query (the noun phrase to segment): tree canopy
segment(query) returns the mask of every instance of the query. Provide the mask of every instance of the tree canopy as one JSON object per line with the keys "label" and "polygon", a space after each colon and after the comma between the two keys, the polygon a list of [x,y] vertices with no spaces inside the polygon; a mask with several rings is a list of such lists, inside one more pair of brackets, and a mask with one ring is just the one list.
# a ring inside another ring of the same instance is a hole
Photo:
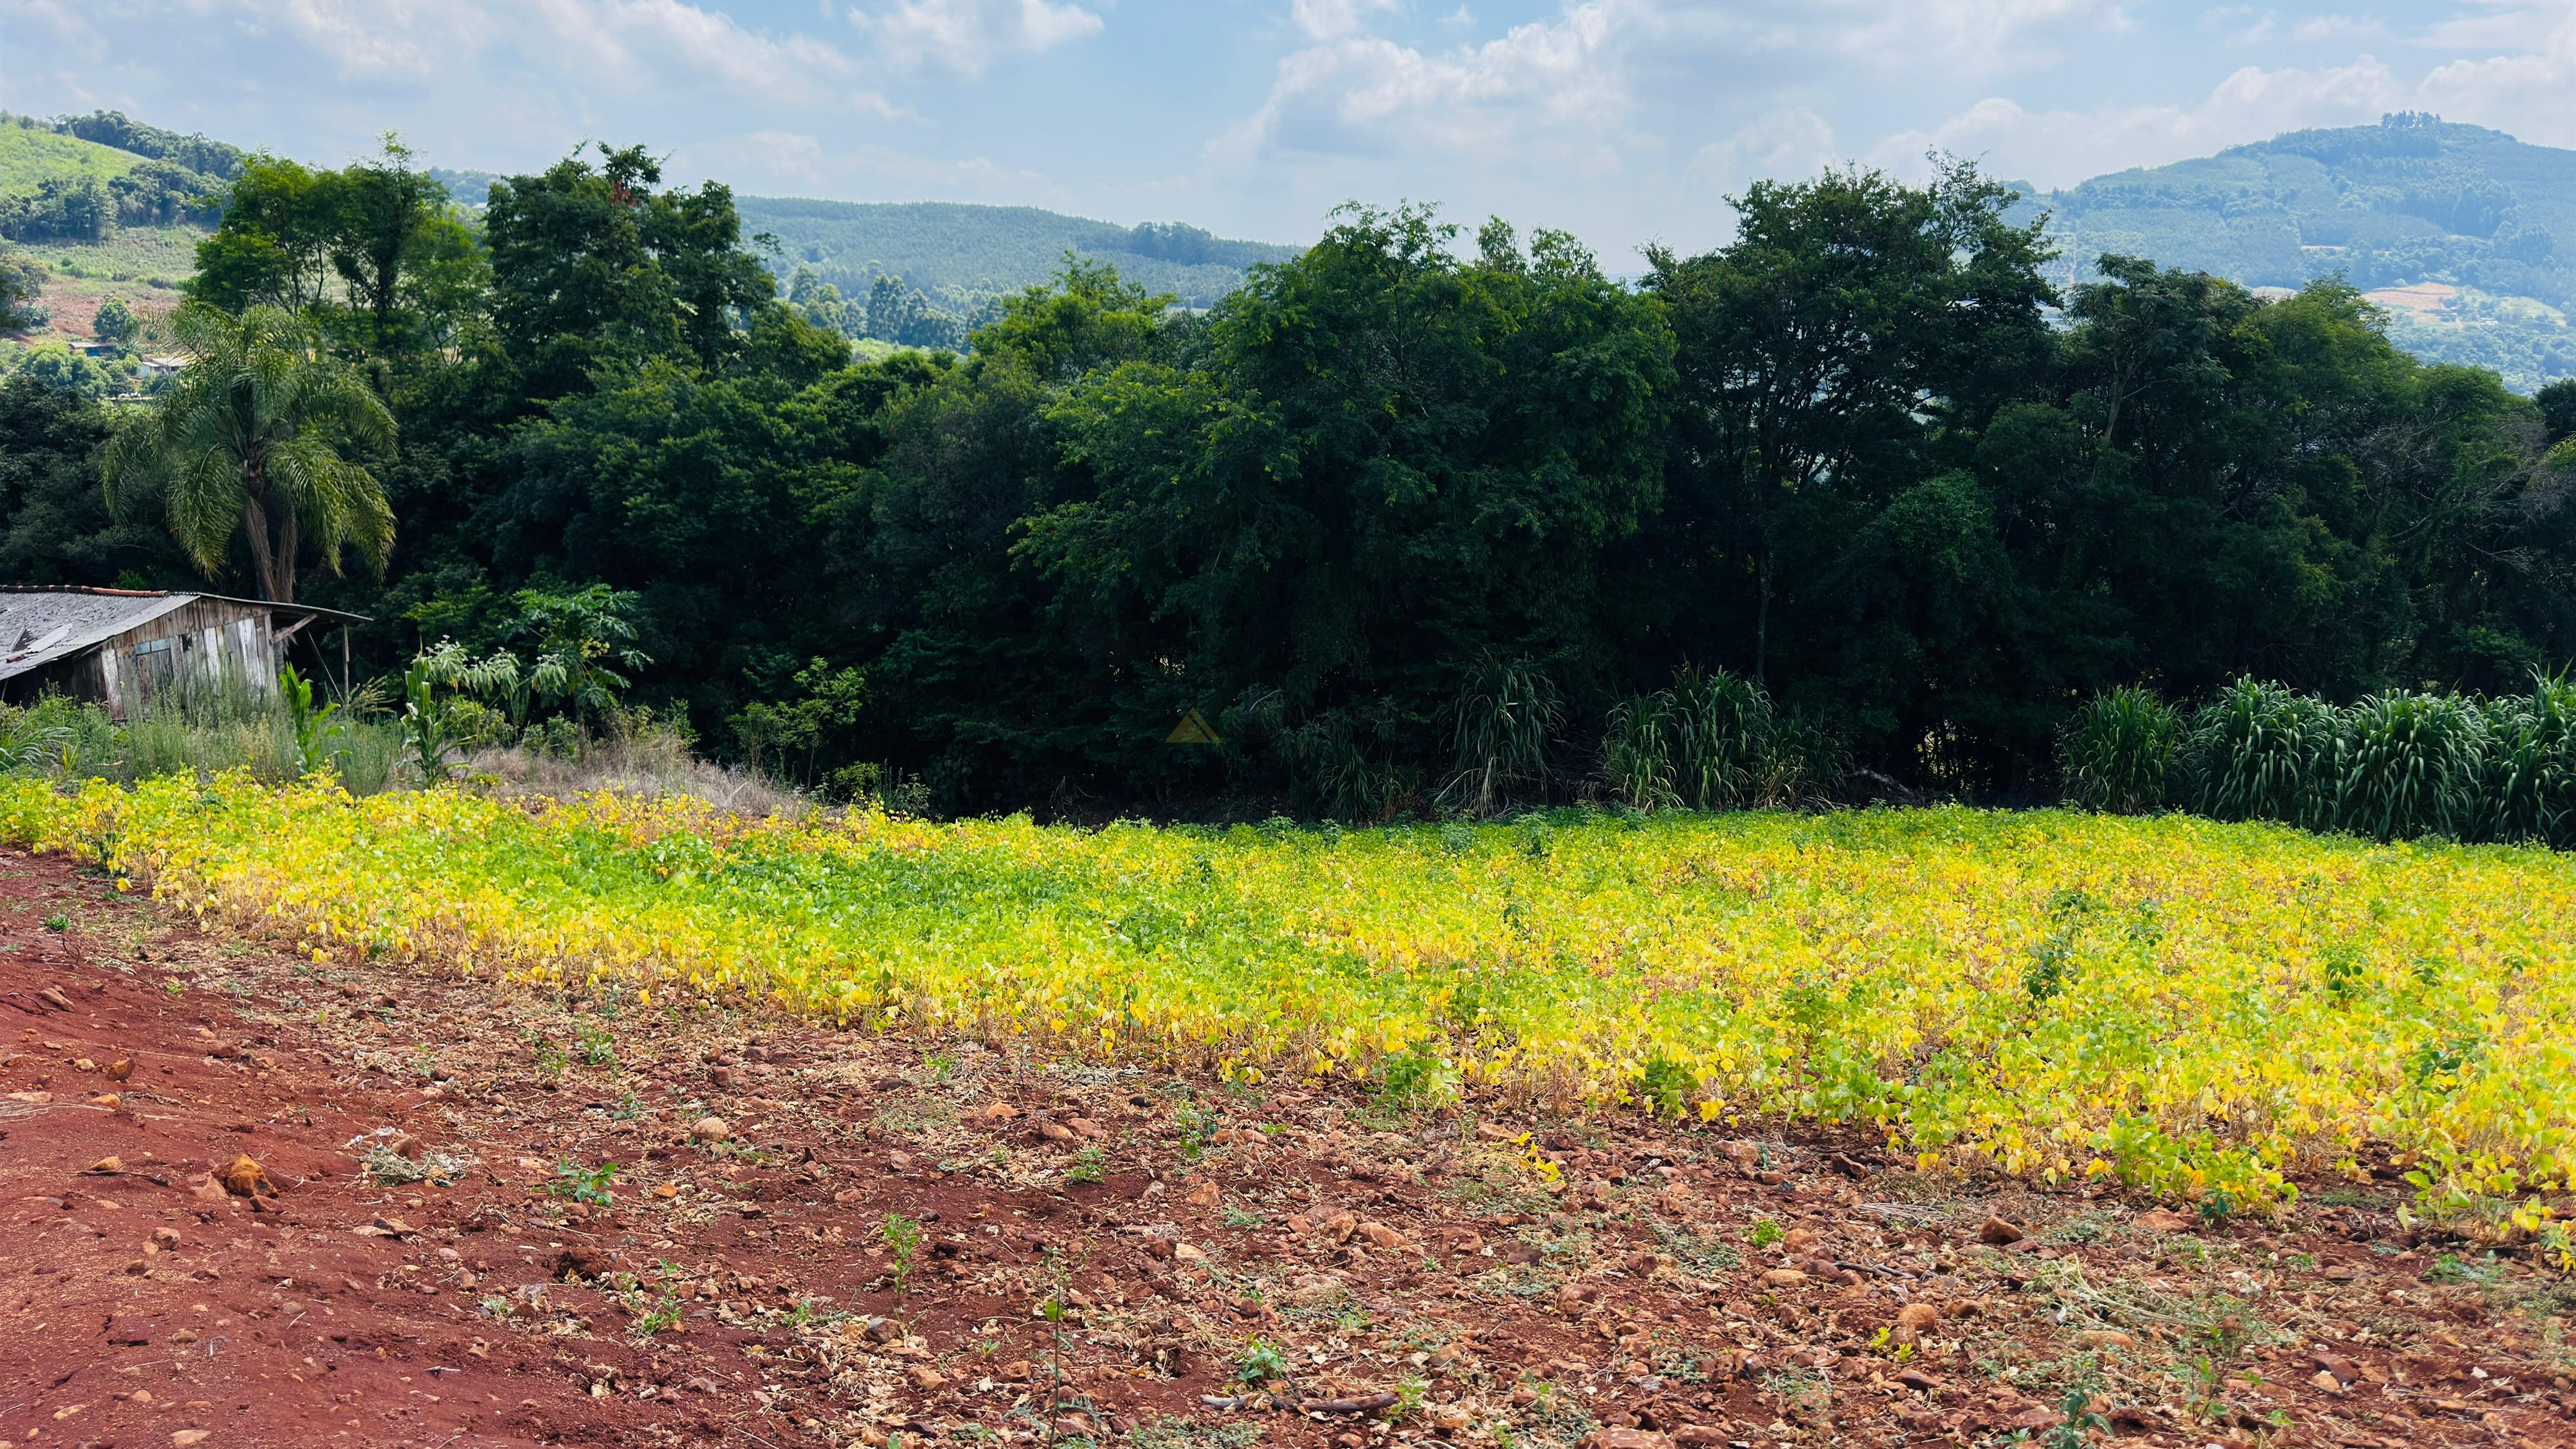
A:
{"label": "tree canopy", "polygon": [[[915,350],[858,363],[849,338],[906,307],[900,286],[858,299],[807,273],[775,282],[721,185],[669,189],[642,148],[587,147],[543,172],[494,180],[480,216],[458,210],[395,147],[337,172],[250,157],[204,254],[189,325],[297,357],[319,400],[297,432],[338,459],[339,505],[272,500],[244,448],[134,431],[113,457],[201,483],[173,518],[194,565],[376,617],[359,641],[381,672],[443,638],[476,657],[522,648],[557,658],[591,716],[637,702],[819,788],[913,776],[941,810],[1301,810],[1350,816],[1603,788],[1623,798],[1754,799],[1762,764],[1724,742],[1756,717],[1862,779],[1997,798],[2050,787],[2058,731],[2082,701],[2121,684],[2201,697],[2248,673],[2341,698],[2424,684],[2504,691],[2576,659],[2576,406],[2564,388],[2518,399],[2487,372],[2419,364],[2388,344],[2381,316],[2334,278],[2274,302],[2203,274],[2110,254],[2062,293],[2043,229],[2013,217],[2017,196],[1958,165],[1917,186],[1859,168],[1748,190],[1735,240],[1697,257],[1654,251],[1639,283],[1617,282],[1565,234],[1451,226],[1427,208],[1345,208],[1320,241],[1199,311],[1084,260]],[[24,498],[6,546],[28,574],[165,576],[179,554],[55,493],[60,461],[0,467]],[[56,460],[107,430],[13,392],[0,418]],[[265,416],[264,371],[189,370],[206,418]],[[1656,729],[1699,740],[1691,780],[1618,772]],[[383,573],[331,574],[333,544],[379,559]]]}

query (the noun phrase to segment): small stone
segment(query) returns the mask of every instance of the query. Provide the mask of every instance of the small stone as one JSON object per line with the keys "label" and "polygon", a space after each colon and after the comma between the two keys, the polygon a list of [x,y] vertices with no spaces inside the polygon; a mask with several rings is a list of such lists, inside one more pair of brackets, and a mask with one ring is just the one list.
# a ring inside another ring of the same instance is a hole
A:
{"label": "small stone", "polygon": [[239,1154],[221,1170],[219,1180],[225,1192],[236,1197],[253,1197],[264,1191],[273,1194],[276,1190],[266,1177],[259,1163],[246,1154]]}
{"label": "small stone", "polygon": [[125,1170],[121,1158],[114,1154],[95,1161],[87,1171],[94,1174],[107,1175],[120,1174]]}
{"label": "small stone", "polygon": [[666,1200],[675,1199],[679,1191],[677,1184],[665,1182],[654,1188],[651,1195],[659,1199]]}
{"label": "small stone", "polygon": [[2097,1350],[2108,1348],[2128,1348],[2136,1346],[2132,1335],[2117,1330],[2097,1329],[2078,1333],[2076,1341],[2079,1348]]}
{"label": "small stone", "polygon": [[211,1437],[211,1431],[196,1429],[174,1431],[171,1435],[172,1449],[189,1449],[204,1442]]}
{"label": "small stone", "polygon": [[152,1234],[152,1242],[163,1251],[176,1250],[181,1244],[181,1236],[177,1230],[165,1226],[155,1228]]}
{"label": "small stone", "polygon": [[1789,1289],[1803,1286],[1808,1283],[1809,1277],[1804,1271],[1783,1268],[1765,1271],[1759,1280],[1767,1287],[1775,1289]]}
{"label": "small stone", "polygon": [[1213,1179],[1201,1179],[1183,1194],[1182,1201],[1189,1206],[1205,1208],[1217,1206],[1221,1196],[1218,1186]]}
{"label": "small stone", "polygon": [[1586,1440],[1591,1449],[1675,1449],[1675,1441],[1669,1436],[1660,1432],[1630,1428],[1604,1427],[1594,1431]]}
{"label": "small stone", "polygon": [[1407,1243],[1404,1234],[1388,1225],[1373,1221],[1360,1223],[1356,1232],[1373,1246],[1383,1250],[1401,1249]]}
{"label": "small stone", "polygon": [[1978,1229],[1978,1240],[1989,1245],[1999,1246],[2021,1241],[2025,1235],[2021,1228],[1997,1216],[1990,1216]]}
{"label": "small stone", "polygon": [[2158,1208],[2140,1215],[2135,1221],[2138,1228],[2148,1231],[2167,1234],[2188,1231],[2193,1225],[2192,1221],[2180,1214]]}
{"label": "small stone", "polygon": [[948,1382],[946,1378],[926,1365],[915,1365],[907,1370],[906,1377],[915,1389],[924,1392],[934,1391],[945,1386]]}
{"label": "small stone", "polygon": [[1896,1326],[1921,1331],[1931,1328],[1939,1321],[1939,1311],[1930,1303],[1908,1303],[1900,1309],[1896,1319]]}
{"label": "small stone", "polygon": [[118,1082],[126,1081],[132,1072],[132,1061],[125,1059],[119,1059],[110,1063],[104,1071],[109,1079]]}
{"label": "small stone", "polygon": [[728,1125],[721,1117],[711,1115],[700,1119],[691,1128],[691,1136],[693,1140],[704,1143],[715,1143],[727,1140],[731,1134]]}

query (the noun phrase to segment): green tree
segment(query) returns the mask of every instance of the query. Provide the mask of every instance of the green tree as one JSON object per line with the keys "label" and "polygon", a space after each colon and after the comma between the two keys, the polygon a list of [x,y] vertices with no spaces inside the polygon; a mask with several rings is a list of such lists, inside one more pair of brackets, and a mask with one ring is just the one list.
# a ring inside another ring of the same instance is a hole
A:
{"label": "green tree", "polygon": [[534,659],[526,679],[537,697],[561,700],[568,715],[577,719],[614,714],[631,679],[619,669],[640,670],[652,661],[633,646],[636,631],[628,616],[636,608],[637,596],[594,584],[575,591],[531,589],[516,595],[521,617],[517,632],[530,640]]}
{"label": "green tree", "polygon": [[1646,291],[1666,304],[1679,342],[1678,451],[1686,497],[1730,524],[1711,543],[1751,554],[1750,671],[1759,682],[1770,668],[1781,569],[1814,577],[1803,543],[1839,541],[1854,523],[1837,502],[1868,504],[1916,478],[1918,453],[1933,430],[1955,418],[1973,424],[2051,357],[2043,307],[2056,299],[2038,269],[2052,254],[2039,221],[2016,226],[2004,218],[2017,195],[1963,162],[1947,165],[1929,186],[1912,187],[1870,170],[1830,171],[1807,183],[1759,182],[1738,198],[1738,237],[1720,251],[1687,260],[1653,248]]}
{"label": "green tree", "polygon": [[[1449,764],[1443,724],[1490,654],[1547,677],[1571,700],[1595,697],[1626,665],[1632,642],[1607,604],[1609,552],[1659,503],[1672,342],[1659,305],[1611,282],[1568,235],[1540,231],[1525,253],[1508,226],[1488,224],[1472,261],[1453,254],[1455,231],[1424,209],[1353,209],[1301,260],[1265,270],[1218,307],[1204,329],[1171,322],[1165,354],[1084,369],[1047,415],[1067,471],[1063,500],[1027,521],[1017,554],[1062,590],[1050,613],[1114,684],[1109,730],[1130,770],[1171,758],[1158,744],[1181,707],[1244,704],[1246,712],[1424,772]],[[1105,317],[1080,331],[1115,339],[1121,332]]]}
{"label": "green tree", "polygon": [[274,307],[253,307],[237,319],[199,303],[176,312],[172,330],[189,361],[171,390],[120,431],[105,452],[102,470],[110,508],[158,493],[172,534],[199,569],[211,578],[222,570],[235,535],[246,537],[257,587],[264,598],[291,603],[307,547],[324,570],[337,574],[343,550],[354,550],[381,575],[395,536],[395,516],[374,474],[342,449],[389,449],[396,433],[391,414],[353,371],[326,355],[309,324]]}
{"label": "green tree", "polygon": [[492,321],[503,349],[520,370],[526,397],[549,400],[584,390],[599,364],[683,354],[705,367],[717,367],[737,349],[736,315],[775,301],[775,283],[756,258],[744,249],[729,189],[709,181],[693,192],[657,192],[660,165],[640,147],[603,149],[595,168],[577,153],[539,175],[514,177],[494,184],[484,220],[492,271]]}
{"label": "green tree", "polygon": [[193,572],[166,530],[144,521],[116,519],[108,512],[99,485],[99,457],[112,433],[107,407],[23,373],[0,380],[0,578],[16,583],[155,588],[184,582]]}
{"label": "green tree", "polygon": [[101,303],[94,314],[91,332],[98,341],[123,346],[132,343],[139,332],[139,322],[130,307],[121,298],[111,297]]}
{"label": "green tree", "polygon": [[0,248],[0,332],[14,332],[41,326],[48,318],[41,304],[43,272],[36,264],[5,248]]}
{"label": "green tree", "polygon": [[123,392],[132,379],[132,362],[121,359],[103,360],[75,351],[61,341],[36,344],[20,355],[13,374],[93,401]]}
{"label": "green tree", "polygon": [[276,157],[260,155],[250,158],[226,191],[223,223],[196,246],[196,271],[187,284],[190,297],[235,314],[262,304],[297,313],[327,299],[334,275],[329,253],[342,223],[342,194],[337,174]]}
{"label": "green tree", "polygon": [[191,296],[231,312],[263,303],[313,315],[345,344],[385,357],[399,357],[440,341],[439,327],[478,298],[482,262],[469,233],[450,213],[444,186],[415,167],[415,155],[388,132],[378,155],[333,172],[268,157],[251,158],[227,190],[223,222],[198,248],[198,271],[189,284]]}

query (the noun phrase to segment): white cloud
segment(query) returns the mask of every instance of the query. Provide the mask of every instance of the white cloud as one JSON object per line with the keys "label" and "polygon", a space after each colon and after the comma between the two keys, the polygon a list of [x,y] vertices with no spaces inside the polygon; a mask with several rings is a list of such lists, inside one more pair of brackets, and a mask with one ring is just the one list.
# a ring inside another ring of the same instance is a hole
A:
{"label": "white cloud", "polygon": [[722,11],[683,0],[232,0],[220,12],[247,30],[289,35],[345,81],[456,82],[486,80],[496,65],[516,71],[550,72],[562,84],[664,94],[708,88],[816,102],[836,91],[856,70],[851,59],[829,43],[798,33],[772,36],[747,29]]}
{"label": "white cloud", "polygon": [[2433,69],[2418,89],[2419,105],[2452,119],[2503,129],[2530,143],[2576,147],[2576,2],[2563,7],[2561,20],[2537,50],[2448,63]]}
{"label": "white cloud", "polygon": [[1895,0],[1878,8],[1879,17],[1852,26],[1841,35],[1840,48],[1876,64],[1903,67],[1937,63],[1953,71],[1979,74],[2031,67],[2058,59],[2057,38],[2064,33],[2106,28],[2124,30],[2130,23],[2122,6],[2112,0]]}
{"label": "white cloud", "polygon": [[738,92],[812,100],[835,90],[855,69],[851,60],[827,42],[797,34],[774,38],[747,31],[726,15],[677,0],[526,0],[526,13],[542,20],[559,55],[578,56],[578,72],[598,76],[629,89],[656,89],[711,78]]}
{"label": "white cloud", "polygon": [[[1930,66],[1949,76],[1988,74],[2043,63],[2060,32],[2095,32],[2129,23],[2117,0],[1599,0],[1564,0],[1554,17],[1522,24],[1486,43],[1435,51],[1377,34],[1373,21],[1393,0],[1292,0],[1290,17],[1313,43],[1282,58],[1263,108],[1225,133],[1211,151],[1233,157],[1273,151],[1360,155],[1426,151],[1495,154],[1540,140],[1585,156],[1694,140],[1687,130],[1713,116],[1780,113],[1777,89],[1801,82],[1859,83],[1854,67],[1892,75],[1920,74]],[[1658,105],[1685,133],[1668,138],[1638,131],[1635,116]],[[1732,166],[1725,148],[1783,144],[1748,134],[1716,143],[1715,165]]]}
{"label": "white cloud", "polygon": [[1771,110],[1722,140],[1700,148],[1686,172],[1692,180],[1734,189],[1755,178],[1810,175],[1843,159],[1833,127],[1822,116],[1802,105]]}
{"label": "white cloud", "polygon": [[1924,152],[1936,150],[1983,159],[1988,173],[2056,188],[2110,170],[2160,164],[2304,127],[2363,124],[2405,104],[2408,94],[2385,65],[2366,54],[2347,66],[2322,70],[2240,68],[2198,104],[2107,107],[2087,112],[2060,110],[2033,112],[2004,97],[1986,98],[1930,130],[1900,131],[1873,148],[1870,159],[1895,171],[1918,172]]}
{"label": "white cloud", "polygon": [[893,63],[906,70],[930,66],[964,76],[977,76],[1003,56],[1039,52],[1102,32],[1105,24],[1097,13],[1059,0],[896,0],[891,8],[876,12],[852,11],[852,20],[877,35],[879,49]]}
{"label": "white cloud", "polygon": [[1434,54],[1384,38],[1354,35],[1298,51],[1281,60],[1270,96],[1260,111],[1220,139],[1218,150],[1365,154],[1427,146],[1433,150],[1494,152],[1512,146],[1536,131],[1597,129],[1617,120],[1631,105],[1621,52],[1636,33],[1635,18],[1648,0],[1585,0],[1551,21],[1525,23],[1493,41]]}
{"label": "white cloud", "polygon": [[1310,40],[1327,41],[1341,38],[1363,29],[1371,13],[1394,11],[1398,0],[1290,0],[1290,21]]}

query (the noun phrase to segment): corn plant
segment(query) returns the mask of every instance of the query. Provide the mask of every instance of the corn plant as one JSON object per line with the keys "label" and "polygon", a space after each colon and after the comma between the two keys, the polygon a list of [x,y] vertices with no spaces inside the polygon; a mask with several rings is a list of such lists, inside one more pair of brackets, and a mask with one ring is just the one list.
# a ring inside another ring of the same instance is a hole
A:
{"label": "corn plant", "polygon": [[14,773],[51,760],[61,760],[66,747],[74,740],[74,731],[66,726],[50,724],[33,712],[14,713],[0,728],[0,773]]}
{"label": "corn plant", "polygon": [[334,768],[335,762],[350,751],[341,741],[344,732],[337,718],[341,708],[335,703],[325,703],[316,709],[312,682],[303,678],[291,663],[280,668],[280,690],[287,707],[295,745],[299,775],[308,776]]}

